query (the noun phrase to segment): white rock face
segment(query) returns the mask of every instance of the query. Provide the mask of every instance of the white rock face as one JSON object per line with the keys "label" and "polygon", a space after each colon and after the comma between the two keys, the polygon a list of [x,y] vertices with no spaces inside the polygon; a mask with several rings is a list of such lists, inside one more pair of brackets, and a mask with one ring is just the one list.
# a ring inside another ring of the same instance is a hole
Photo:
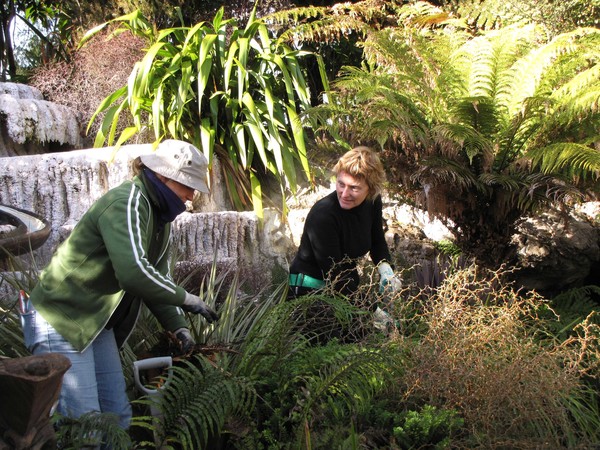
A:
{"label": "white rock face", "polygon": [[9,82],[5,82],[0,84],[0,94],[7,94],[17,99],[28,99],[43,100],[43,96],[41,92],[35,87],[23,84]]}
{"label": "white rock face", "polygon": [[53,231],[44,249],[56,246],[56,231],[70,221],[77,221],[96,199],[129,176],[128,162],[129,156],[144,151],[149,151],[150,146],[126,146],[123,154],[111,161],[112,153],[111,148],[72,151],[70,152],[0,158],[0,201],[5,204],[14,206],[37,213],[50,221]]}
{"label": "white rock face", "polygon": [[[35,251],[36,264],[42,267],[48,262],[57,247],[70,233],[77,222],[93,202],[109,190],[132,176],[130,161],[142,153],[151,151],[151,144],[122,146],[117,152],[112,148],[73,150],[58,153],[50,150],[58,144],[61,149],[78,149],[81,145],[81,126],[74,111],[67,107],[46,101],[39,90],[30,86],[16,83],[0,83],[0,203],[34,212],[51,222],[52,231],[46,243]],[[214,260],[219,266],[241,271],[253,276],[255,282],[264,287],[271,279],[271,273],[287,270],[287,255],[290,251],[291,241],[284,239],[284,225],[269,212],[265,212],[267,226],[260,228],[255,214],[228,211],[228,198],[220,174],[219,161],[214,161],[210,179],[211,195],[198,194],[193,203],[194,213],[184,213],[175,220],[173,228],[178,262],[210,267]]]}
{"label": "white rock face", "polygon": [[[113,148],[90,149],[48,154],[0,158],[0,203],[11,205],[34,212],[49,220],[53,229],[47,242],[35,252],[37,263],[42,266],[47,263],[58,245],[68,236],[73,227],[94,201],[106,192],[132,176],[130,164],[135,157],[152,150],[151,144],[122,146],[116,154]],[[191,262],[197,265],[210,266],[214,260],[233,269],[250,268],[262,277],[259,282],[264,285],[272,281],[271,274],[285,269],[277,266],[285,264],[285,258],[280,255],[287,252],[276,242],[268,242],[277,231],[261,229],[254,213],[246,212],[223,211],[224,205],[220,203],[225,197],[220,179],[212,179],[212,195],[202,195],[194,205],[198,211],[184,213],[175,220],[173,228],[175,246],[178,260]]]}
{"label": "white rock face", "polygon": [[389,221],[394,222],[400,225],[409,225],[417,228],[421,230],[427,238],[433,241],[454,240],[454,236],[444,224],[438,219],[433,220],[429,218],[429,214],[425,211],[406,204],[389,205],[384,211],[384,218]]}
{"label": "white rock face", "polygon": [[43,144],[52,142],[62,145],[68,145],[75,149],[81,145],[81,127],[75,111],[65,106],[43,100],[41,92],[35,88],[15,83],[0,83],[0,126],[0,156],[11,156],[26,153],[22,148],[25,143],[39,143]]}

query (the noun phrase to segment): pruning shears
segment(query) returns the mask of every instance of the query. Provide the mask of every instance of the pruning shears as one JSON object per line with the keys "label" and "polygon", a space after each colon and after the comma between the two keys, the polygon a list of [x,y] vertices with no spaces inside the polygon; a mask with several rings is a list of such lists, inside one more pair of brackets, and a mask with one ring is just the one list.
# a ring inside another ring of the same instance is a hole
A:
{"label": "pruning shears", "polygon": [[30,306],[31,308],[31,305],[28,294],[23,290],[19,290],[19,310],[21,314],[21,315],[25,315],[31,311]]}

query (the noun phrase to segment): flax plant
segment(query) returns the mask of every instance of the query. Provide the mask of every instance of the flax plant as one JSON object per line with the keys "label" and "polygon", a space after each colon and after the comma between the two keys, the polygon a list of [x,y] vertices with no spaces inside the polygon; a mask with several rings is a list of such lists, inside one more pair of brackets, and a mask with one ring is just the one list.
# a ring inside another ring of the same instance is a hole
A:
{"label": "flax plant", "polygon": [[[244,29],[238,26],[234,19],[225,19],[222,7],[211,22],[201,22],[194,25],[157,30],[137,11],[105,23],[89,31],[82,41],[82,45],[109,24],[118,24],[115,34],[127,30],[147,41],[146,55],[134,67],[127,84],[108,96],[99,106],[89,125],[102,113],[104,117],[94,145],[120,145],[151,129],[156,143],[168,137],[185,140],[202,149],[212,169],[216,156],[220,162],[232,204],[238,209],[247,209],[251,203],[258,215],[262,219],[263,185],[266,178],[274,177],[280,185],[283,199],[288,191],[296,192],[298,166],[309,180],[310,170],[306,154],[305,132],[297,116],[310,106],[310,94],[300,61],[311,53],[294,49],[271,35],[267,26],[252,13]],[[121,114],[130,114],[134,124],[117,135],[117,122]]]}

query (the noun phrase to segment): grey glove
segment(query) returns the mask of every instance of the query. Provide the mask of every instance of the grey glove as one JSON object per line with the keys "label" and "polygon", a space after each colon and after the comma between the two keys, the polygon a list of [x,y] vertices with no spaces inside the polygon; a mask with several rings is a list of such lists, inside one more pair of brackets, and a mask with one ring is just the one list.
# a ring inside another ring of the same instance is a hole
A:
{"label": "grey glove", "polygon": [[195,341],[191,335],[189,328],[179,328],[174,332],[177,339],[180,341],[183,353],[186,354],[196,345]]}
{"label": "grey glove", "polygon": [[184,303],[181,307],[184,311],[190,312],[194,314],[201,314],[210,324],[219,319],[219,315],[214,311],[206,305],[206,303],[197,296],[186,292]]}

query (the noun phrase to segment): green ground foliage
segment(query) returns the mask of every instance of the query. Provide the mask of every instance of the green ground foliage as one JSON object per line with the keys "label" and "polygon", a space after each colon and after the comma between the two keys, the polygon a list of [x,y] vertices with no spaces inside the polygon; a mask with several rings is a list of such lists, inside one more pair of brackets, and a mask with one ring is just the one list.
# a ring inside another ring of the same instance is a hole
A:
{"label": "green ground foliage", "polygon": [[[285,286],[275,286],[258,295],[240,294],[240,279],[229,286],[220,282],[215,270],[202,281],[203,296],[221,312],[221,321],[209,326],[196,317],[188,317],[199,343],[191,354],[184,355],[175,347],[164,347],[164,337],[151,314],[144,314],[122,355],[134,405],[135,416],[128,443],[120,448],[199,448],[222,449],[354,448],[375,449],[450,448],[583,448],[599,440],[600,419],[597,392],[599,330],[593,319],[595,312],[585,312],[563,335],[556,332],[558,320],[550,302],[533,293],[525,294],[514,290],[501,271],[493,272],[473,266],[448,270],[438,286],[423,289],[407,281],[403,292],[382,298],[375,287],[365,286],[360,303],[328,294],[307,296],[293,301],[285,300]],[[131,363],[141,356],[173,355],[175,364],[159,396],[142,396],[133,387]],[[100,430],[118,446],[124,436],[113,435],[110,419],[57,421],[64,448],[73,448],[71,440],[82,439],[90,429]],[[16,308],[7,298],[2,307],[0,346],[3,356],[18,357],[11,349],[20,348]],[[386,330],[375,325],[373,304],[383,306],[393,319]]]}

